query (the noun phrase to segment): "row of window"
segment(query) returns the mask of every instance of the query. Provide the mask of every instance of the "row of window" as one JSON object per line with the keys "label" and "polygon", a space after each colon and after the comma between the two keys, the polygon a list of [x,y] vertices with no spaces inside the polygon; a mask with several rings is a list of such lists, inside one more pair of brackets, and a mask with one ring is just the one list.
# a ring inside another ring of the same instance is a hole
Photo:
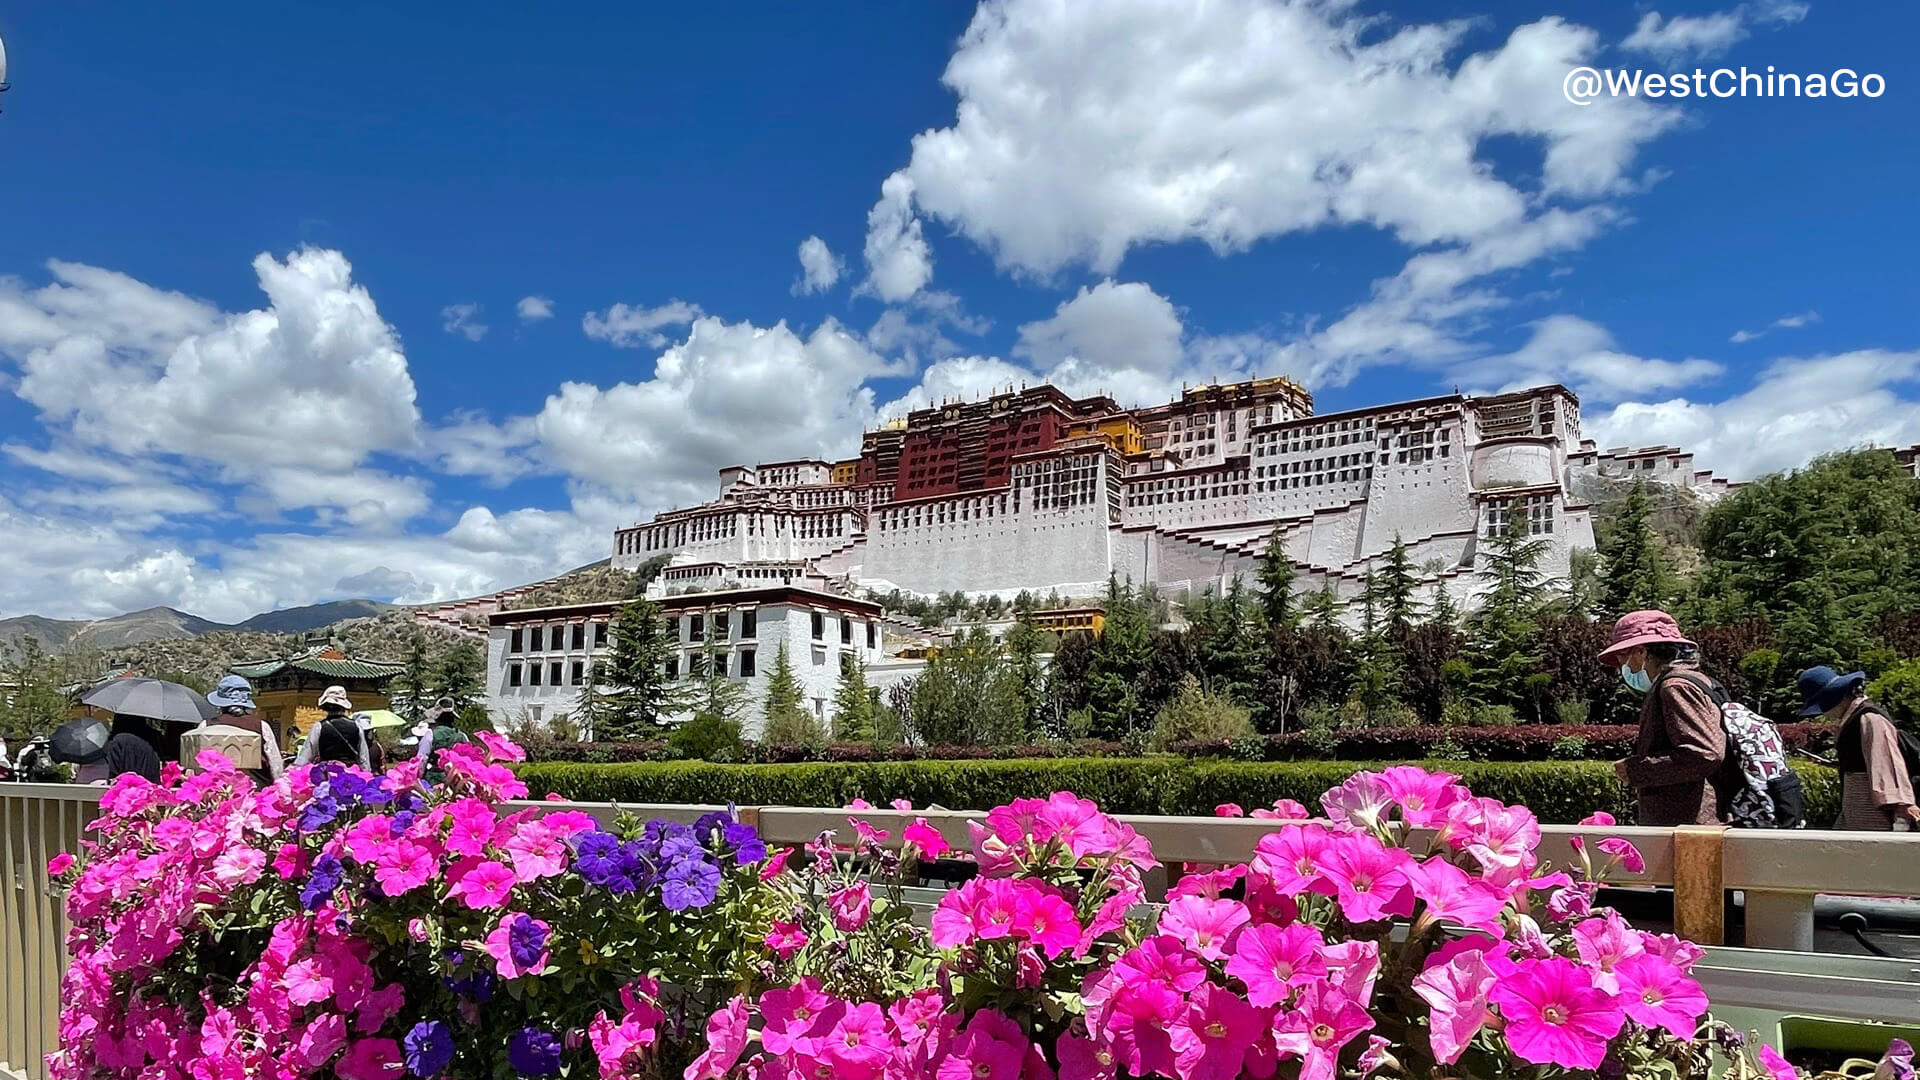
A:
{"label": "row of window", "polygon": [[[572,650],[581,651],[587,649],[588,623],[577,622],[569,624],[558,624],[547,627],[512,628],[510,632],[507,651],[511,653]],[[599,649],[607,644],[609,627],[607,622],[599,621],[591,623],[593,646]]]}
{"label": "row of window", "polygon": [[1551,534],[1554,530],[1554,497],[1550,494],[1540,494],[1488,503],[1485,508],[1485,536],[1490,537],[1501,535],[1506,530],[1511,515],[1517,512],[1525,515],[1528,536]]}

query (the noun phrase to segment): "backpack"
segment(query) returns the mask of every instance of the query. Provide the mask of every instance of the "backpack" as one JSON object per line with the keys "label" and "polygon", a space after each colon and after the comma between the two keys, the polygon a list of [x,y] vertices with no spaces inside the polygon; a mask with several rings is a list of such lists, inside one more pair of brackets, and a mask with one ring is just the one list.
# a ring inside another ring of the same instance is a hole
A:
{"label": "backpack", "polygon": [[1733,828],[1797,829],[1805,826],[1804,793],[1800,779],[1788,765],[1785,746],[1774,724],[1732,698],[1718,681],[1696,671],[1674,671],[1671,676],[1684,679],[1704,691],[1720,709],[1726,741],[1726,764],[1714,783],[1724,813]]}

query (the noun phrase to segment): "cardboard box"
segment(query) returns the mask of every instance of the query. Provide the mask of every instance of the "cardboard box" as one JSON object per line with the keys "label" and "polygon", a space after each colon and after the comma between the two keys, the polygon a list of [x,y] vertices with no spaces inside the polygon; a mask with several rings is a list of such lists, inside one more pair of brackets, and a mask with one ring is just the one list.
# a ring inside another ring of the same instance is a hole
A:
{"label": "cardboard box", "polygon": [[256,770],[263,767],[263,740],[257,732],[227,725],[211,725],[189,730],[181,735],[181,764],[189,771],[198,770],[197,759],[202,751],[211,749],[221,753],[238,768],[244,770]]}

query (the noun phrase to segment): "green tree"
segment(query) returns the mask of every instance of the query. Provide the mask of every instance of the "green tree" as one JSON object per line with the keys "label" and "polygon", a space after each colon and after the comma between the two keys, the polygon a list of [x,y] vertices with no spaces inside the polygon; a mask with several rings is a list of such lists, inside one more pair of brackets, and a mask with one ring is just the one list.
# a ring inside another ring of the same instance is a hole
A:
{"label": "green tree", "polygon": [[1007,662],[1003,645],[978,628],[961,635],[950,645],[931,657],[914,684],[904,721],[908,732],[920,745],[937,746],[980,745],[1013,745],[1026,741],[1026,703],[1013,666]]}
{"label": "green tree", "polygon": [[1820,457],[1802,470],[1757,479],[1716,503],[1702,521],[1701,542],[1704,562],[1691,621],[1729,622],[1740,617],[1764,615],[1777,631],[1787,663],[1796,670],[1817,663],[1844,665],[1867,652],[1886,616],[1920,609],[1920,483],[1883,451],[1863,450]]}
{"label": "green tree", "polygon": [[697,670],[698,684],[692,688],[689,702],[695,718],[710,717],[739,730],[752,696],[745,684],[727,674],[724,667],[725,659],[722,645],[715,640],[709,620],[709,629]]}
{"label": "green tree", "polygon": [[1606,529],[1606,538],[1600,549],[1601,565],[1598,606],[1614,618],[1631,611],[1664,608],[1675,594],[1674,581],[1662,543],[1651,522],[1652,510],[1645,481],[1637,481]]}
{"label": "green tree", "polygon": [[453,647],[442,657],[435,673],[439,697],[451,698],[456,710],[462,710],[478,701],[484,692],[485,659],[472,643],[462,642]]}
{"label": "green tree", "polygon": [[873,697],[866,681],[864,665],[848,654],[845,658],[833,701],[833,722],[834,736],[837,741],[851,743],[872,743],[876,741],[876,729]]}
{"label": "green tree", "polygon": [[1151,629],[1147,615],[1138,603],[1130,582],[1123,586],[1115,575],[1110,577],[1104,605],[1106,616],[1104,631],[1095,644],[1088,679],[1088,705],[1093,712],[1093,735],[1113,739],[1140,731],[1150,723],[1151,717],[1140,714],[1136,682],[1147,666],[1151,645]]}
{"label": "green tree", "polygon": [[1200,630],[1198,654],[1201,670],[1213,691],[1246,706],[1253,706],[1258,699],[1259,674],[1263,659],[1256,624],[1258,610],[1247,593],[1240,577],[1235,575],[1222,599],[1204,606],[1205,622],[1196,624]]}
{"label": "green tree", "polygon": [[1252,737],[1255,733],[1249,710],[1225,695],[1209,693],[1193,675],[1188,674],[1175,693],[1157,712],[1148,747],[1163,752],[1179,742],[1228,740]]}
{"label": "green tree", "polygon": [[1297,576],[1297,569],[1285,550],[1284,535],[1277,527],[1270,535],[1262,554],[1257,574],[1262,614],[1267,626],[1291,630],[1298,627],[1302,615],[1294,592]]}
{"label": "green tree", "polygon": [[66,680],[66,670],[60,659],[46,652],[36,636],[26,634],[8,654],[8,662],[0,666],[0,683],[8,687],[0,692],[0,729],[10,733],[39,734],[47,732],[64,720],[68,699],[62,687]]}
{"label": "green tree", "polygon": [[1569,571],[1564,591],[1552,606],[1563,616],[1580,619],[1591,619],[1595,612],[1603,608],[1605,584],[1601,569],[1602,559],[1594,549],[1576,548],[1569,552]]}
{"label": "green tree", "polygon": [[1040,658],[1044,652],[1058,651],[1054,636],[1038,630],[1023,618],[1007,631],[1002,640],[1011,670],[1011,675],[1024,718],[1023,727],[1031,735],[1059,736],[1058,717],[1048,717],[1046,706],[1049,699],[1046,666]]}
{"label": "green tree", "polygon": [[1381,630],[1395,634],[1404,633],[1416,623],[1420,606],[1416,598],[1419,583],[1406,546],[1398,533],[1387,555],[1385,564],[1368,576],[1369,601],[1378,611]]}
{"label": "green tree", "polygon": [[761,741],[770,745],[791,745],[820,746],[827,742],[827,733],[824,726],[805,705],[803,692],[793,672],[787,647],[784,641],[778,649],[763,701],[763,733]]}
{"label": "green tree", "polygon": [[1340,616],[1341,604],[1330,580],[1308,598],[1304,611],[1307,622],[1313,628],[1324,632],[1336,630],[1340,627]]}
{"label": "green tree", "polygon": [[1483,564],[1482,575],[1492,586],[1479,610],[1469,619],[1476,691],[1488,704],[1515,704],[1540,695],[1542,688],[1533,681],[1539,659],[1530,649],[1546,590],[1541,564],[1550,550],[1549,540],[1532,538],[1527,516],[1516,507],[1507,516],[1505,527],[1484,543],[1478,555]]}
{"label": "green tree", "polygon": [[1458,626],[1460,619],[1460,613],[1445,582],[1436,582],[1434,598],[1428,610],[1428,625],[1451,629]]}
{"label": "green tree", "polygon": [[665,727],[670,718],[684,710],[688,695],[667,673],[667,664],[677,656],[676,645],[659,605],[642,597],[623,604],[611,625],[610,646],[597,677],[605,713],[596,729],[597,740],[630,740],[651,737]]}
{"label": "green tree", "polygon": [[581,688],[571,714],[572,722],[579,738],[598,741],[602,737],[613,714],[612,704],[604,694],[603,679],[604,661],[596,661],[587,664],[584,684]]}
{"label": "green tree", "polygon": [[391,684],[390,698],[398,713],[410,723],[416,723],[423,718],[427,706],[434,698],[435,668],[431,661],[425,634],[415,628],[408,635],[407,651],[403,671]]}

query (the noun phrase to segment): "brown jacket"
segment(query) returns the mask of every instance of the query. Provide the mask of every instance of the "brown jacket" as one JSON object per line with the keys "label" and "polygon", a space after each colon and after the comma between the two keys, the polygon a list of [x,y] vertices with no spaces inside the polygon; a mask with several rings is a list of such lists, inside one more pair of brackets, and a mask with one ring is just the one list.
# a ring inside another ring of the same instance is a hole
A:
{"label": "brown jacket", "polygon": [[[1851,732],[1858,735],[1858,748],[1843,748],[1840,754],[1842,805],[1837,828],[1844,830],[1889,831],[1904,817],[1905,808],[1915,804],[1914,784],[1900,750],[1897,729],[1878,707],[1862,698],[1849,714],[1846,724],[1857,724]],[[1849,728],[1844,725],[1840,734],[1843,741],[1849,737]]]}
{"label": "brown jacket", "polygon": [[1638,795],[1638,824],[1654,826],[1714,825],[1722,822],[1714,781],[1727,762],[1726,739],[1719,705],[1699,686],[1689,679],[1673,677],[1675,672],[1699,670],[1692,662],[1677,662],[1657,680],[1644,701],[1636,747],[1625,763],[1626,778]]}

